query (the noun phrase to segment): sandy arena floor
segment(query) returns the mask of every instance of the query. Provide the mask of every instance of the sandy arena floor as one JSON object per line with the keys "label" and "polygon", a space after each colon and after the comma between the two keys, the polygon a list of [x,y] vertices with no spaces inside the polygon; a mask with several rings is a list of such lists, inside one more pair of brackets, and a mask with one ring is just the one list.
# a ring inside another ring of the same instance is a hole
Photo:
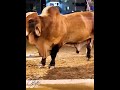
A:
{"label": "sandy arena floor", "polygon": [[87,62],[85,55],[86,49],[84,46],[82,50],[79,54],[77,54],[75,49],[74,47],[69,45],[69,46],[67,45],[63,46],[58,53],[56,57],[56,68],[54,69],[48,69],[48,65],[49,65],[51,59],[50,56],[48,57],[46,61],[47,61],[46,64],[45,68],[39,68],[39,63],[41,60],[41,56],[40,58],[37,52],[37,49],[33,46],[32,46],[27,43],[26,46],[26,54],[27,56],[29,55],[33,55],[34,57],[26,57],[26,79],[32,80],[45,79],[51,79],[49,80],[54,79],[94,79],[94,47],[92,50],[92,57],[89,62],[88,60]]}

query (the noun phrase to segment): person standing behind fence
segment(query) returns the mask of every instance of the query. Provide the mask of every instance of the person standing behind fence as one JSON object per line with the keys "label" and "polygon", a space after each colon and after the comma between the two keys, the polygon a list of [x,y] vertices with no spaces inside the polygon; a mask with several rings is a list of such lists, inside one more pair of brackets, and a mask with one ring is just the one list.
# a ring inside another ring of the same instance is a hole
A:
{"label": "person standing behind fence", "polygon": [[94,11],[94,2],[91,0],[86,0],[87,6],[86,11]]}
{"label": "person standing behind fence", "polygon": [[90,7],[89,2],[91,2],[91,0],[86,0],[87,5],[86,10],[86,11],[90,11]]}

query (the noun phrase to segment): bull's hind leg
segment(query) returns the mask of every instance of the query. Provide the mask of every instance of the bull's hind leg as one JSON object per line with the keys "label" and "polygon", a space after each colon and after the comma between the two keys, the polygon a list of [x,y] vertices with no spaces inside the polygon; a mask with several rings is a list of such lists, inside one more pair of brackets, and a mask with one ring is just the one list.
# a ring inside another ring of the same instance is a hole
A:
{"label": "bull's hind leg", "polygon": [[91,40],[90,38],[87,42],[86,49],[86,53],[87,55],[86,56],[88,60],[91,58],[91,48],[92,48],[91,44]]}
{"label": "bull's hind leg", "polygon": [[49,67],[50,69],[55,68],[55,60],[57,53],[58,52],[60,47],[58,46],[60,45],[56,45],[52,48],[51,53],[51,61]]}

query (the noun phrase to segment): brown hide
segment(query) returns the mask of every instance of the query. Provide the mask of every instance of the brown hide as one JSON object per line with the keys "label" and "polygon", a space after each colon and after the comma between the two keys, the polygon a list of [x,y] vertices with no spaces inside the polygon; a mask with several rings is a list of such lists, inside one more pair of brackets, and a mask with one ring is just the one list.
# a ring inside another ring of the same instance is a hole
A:
{"label": "brown hide", "polygon": [[[77,43],[82,42],[88,39],[93,37],[94,35],[94,13],[92,12],[87,12],[89,11],[83,12],[79,12],[63,15],[59,12],[58,8],[51,6],[47,6],[49,7],[44,8],[41,15],[36,15],[38,14],[34,12],[30,12],[26,13],[26,36],[30,37],[29,38],[29,42],[32,44],[36,45],[41,56],[41,57],[46,58],[50,53],[50,51],[54,45],[59,44],[57,45],[61,46],[67,43]],[[30,23],[28,23],[30,19],[32,19],[36,21],[34,29],[30,31],[29,24]],[[38,34],[35,32],[36,28],[37,26],[38,28],[37,30]],[[35,33],[38,36],[36,39],[35,35]]]}

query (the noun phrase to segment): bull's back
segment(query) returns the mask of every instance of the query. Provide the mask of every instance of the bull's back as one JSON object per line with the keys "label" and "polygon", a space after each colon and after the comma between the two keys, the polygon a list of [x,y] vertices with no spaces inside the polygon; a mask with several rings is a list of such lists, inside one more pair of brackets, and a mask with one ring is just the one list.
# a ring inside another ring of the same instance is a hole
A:
{"label": "bull's back", "polygon": [[94,18],[94,13],[92,12],[78,12],[74,13],[66,15],[65,16],[67,24],[67,34],[68,32],[67,36],[67,40],[65,41],[69,42],[73,42],[74,44],[74,42],[83,41],[89,38],[90,35],[93,29],[94,24],[93,26],[94,20],[93,22]]}

